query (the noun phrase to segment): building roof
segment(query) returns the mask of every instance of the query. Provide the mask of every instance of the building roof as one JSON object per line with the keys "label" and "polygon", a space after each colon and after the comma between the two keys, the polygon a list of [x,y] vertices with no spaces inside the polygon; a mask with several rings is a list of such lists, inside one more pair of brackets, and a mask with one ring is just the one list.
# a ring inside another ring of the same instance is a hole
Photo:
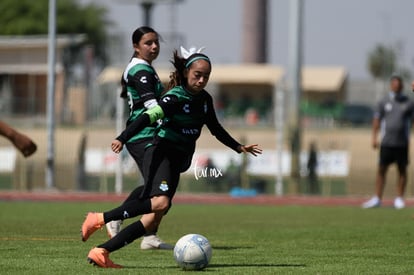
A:
{"label": "building roof", "polygon": [[[48,35],[39,35],[17,36],[4,36],[0,35],[0,50],[11,49],[38,48],[48,48]],[[61,48],[73,44],[78,44],[84,42],[86,38],[85,34],[76,34],[72,35],[58,35],[56,38],[56,47]]]}
{"label": "building roof", "polygon": [[307,91],[318,92],[332,92],[339,91],[345,81],[347,76],[347,70],[343,67],[313,66],[311,67],[304,67],[302,77],[302,86],[303,90]]}
{"label": "building roof", "polygon": [[[284,69],[278,66],[254,64],[244,64],[242,65],[214,65],[210,79],[210,82],[220,84],[262,84],[275,85],[284,77]],[[347,73],[345,67],[332,67],[315,66],[311,67],[304,67],[303,72],[302,86],[305,91],[326,92],[338,91],[342,86],[347,77]],[[119,83],[123,69],[116,67],[106,67],[98,77],[98,82],[102,84],[107,83]],[[169,79],[170,70],[166,69],[157,69],[158,74],[162,82],[167,82]]]}
{"label": "building roof", "polygon": [[276,66],[269,65],[251,64],[245,64],[241,65],[220,65],[214,66],[211,74],[210,81],[219,84],[265,84],[274,85],[280,81],[284,74],[283,68]]}
{"label": "building roof", "polygon": [[[48,65],[46,64],[0,64],[0,74],[47,74],[48,70]],[[56,63],[55,69],[56,73],[60,73],[63,71],[63,67],[61,63]]]}
{"label": "building roof", "polygon": [[[48,70],[48,63],[47,59],[48,47],[48,37],[45,35],[31,35],[27,36],[0,36],[0,74],[47,74]],[[75,35],[59,35],[56,39],[56,73],[59,73],[63,71],[62,61],[60,59],[62,49],[70,45],[74,45],[82,43],[86,38],[86,36],[81,34],[77,34]]]}

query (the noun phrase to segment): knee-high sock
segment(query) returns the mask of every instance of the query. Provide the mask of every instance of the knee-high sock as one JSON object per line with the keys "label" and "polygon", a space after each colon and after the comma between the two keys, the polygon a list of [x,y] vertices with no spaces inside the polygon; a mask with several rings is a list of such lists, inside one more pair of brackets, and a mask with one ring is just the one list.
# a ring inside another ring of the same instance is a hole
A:
{"label": "knee-high sock", "polygon": [[144,187],[143,184],[142,186],[140,186],[136,188],[132,191],[124,202],[124,203],[131,202],[129,201],[134,200],[139,199],[143,191]]}
{"label": "knee-high sock", "polygon": [[145,229],[141,221],[140,221],[133,223],[128,226],[122,230],[116,235],[114,237],[103,244],[102,244],[97,247],[103,248],[109,251],[110,252],[112,252],[121,248],[131,243],[138,238],[144,235],[145,233]]}
{"label": "knee-high sock", "polygon": [[141,200],[135,199],[137,200],[131,200],[114,209],[111,210],[103,213],[104,218],[104,222],[107,223],[114,220],[122,220],[138,216],[144,214],[151,213],[151,200],[149,199]]}

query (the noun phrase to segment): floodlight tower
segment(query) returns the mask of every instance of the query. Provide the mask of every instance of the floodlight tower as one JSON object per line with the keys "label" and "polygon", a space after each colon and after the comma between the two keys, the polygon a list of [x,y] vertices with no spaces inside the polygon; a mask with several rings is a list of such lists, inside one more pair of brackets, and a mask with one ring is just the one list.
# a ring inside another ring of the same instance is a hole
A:
{"label": "floodlight tower", "polygon": [[268,0],[244,0],[243,5],[243,38],[242,42],[243,46],[242,52],[243,62],[248,63],[267,63],[268,59],[268,20],[267,22],[268,14]]}
{"label": "floodlight tower", "polygon": [[144,12],[144,20],[143,24],[146,26],[151,26],[152,20],[152,9],[155,4],[176,4],[183,1],[184,0],[138,0],[138,3],[142,8]]}

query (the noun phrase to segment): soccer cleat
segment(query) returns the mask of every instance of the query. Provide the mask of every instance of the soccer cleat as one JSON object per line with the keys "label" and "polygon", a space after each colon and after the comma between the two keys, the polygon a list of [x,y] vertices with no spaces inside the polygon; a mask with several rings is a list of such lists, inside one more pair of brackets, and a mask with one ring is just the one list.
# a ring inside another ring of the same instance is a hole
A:
{"label": "soccer cleat", "polygon": [[168,250],[172,250],[174,247],[175,246],[166,243],[160,239],[157,235],[153,234],[154,235],[150,235],[144,236],[141,242],[140,248],[143,250],[158,249]]}
{"label": "soccer cleat", "polygon": [[396,199],[395,197],[394,204],[395,209],[401,209],[405,207],[405,203],[403,199],[401,197],[397,197]]}
{"label": "soccer cleat", "polygon": [[102,248],[94,247],[96,248],[91,249],[89,253],[87,258],[89,263],[103,268],[122,268],[122,266],[114,263],[109,258],[109,253],[106,249]]}
{"label": "soccer cleat", "polygon": [[106,222],[106,227],[108,236],[110,239],[117,235],[120,231],[121,230],[122,220],[114,220],[116,221],[111,221],[107,223]]}
{"label": "soccer cleat", "polygon": [[87,241],[87,240],[95,231],[99,229],[104,225],[103,214],[104,213],[101,213],[89,212],[86,217],[82,225],[81,231],[82,241]]}
{"label": "soccer cleat", "polygon": [[362,204],[362,208],[366,209],[370,208],[374,208],[382,206],[381,205],[381,200],[376,196],[373,197],[369,200]]}

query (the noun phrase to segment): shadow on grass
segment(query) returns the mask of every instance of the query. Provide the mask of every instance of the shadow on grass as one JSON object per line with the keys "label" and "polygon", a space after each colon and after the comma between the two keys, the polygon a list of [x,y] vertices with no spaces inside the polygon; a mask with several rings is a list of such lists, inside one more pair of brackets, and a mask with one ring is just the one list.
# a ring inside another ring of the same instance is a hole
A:
{"label": "shadow on grass", "polygon": [[249,246],[213,246],[212,249],[215,250],[229,250],[246,249],[252,249],[255,247]]}
{"label": "shadow on grass", "polygon": [[304,264],[269,264],[271,263],[260,264],[240,263],[235,263],[231,264],[211,264],[206,268],[216,268],[235,267],[306,267],[306,265]]}
{"label": "shadow on grass", "polygon": [[[216,263],[218,264],[209,264],[206,269],[202,270],[203,272],[213,271],[218,268],[233,268],[237,267],[241,268],[245,267],[247,268],[251,267],[264,268],[291,268],[302,267],[306,267],[306,265],[304,264],[273,264],[269,263],[261,264],[239,263],[234,263],[222,264]],[[146,266],[123,266],[124,269],[148,268],[152,268],[154,267]],[[163,269],[181,269],[176,265],[170,265],[168,266],[164,266]]]}

